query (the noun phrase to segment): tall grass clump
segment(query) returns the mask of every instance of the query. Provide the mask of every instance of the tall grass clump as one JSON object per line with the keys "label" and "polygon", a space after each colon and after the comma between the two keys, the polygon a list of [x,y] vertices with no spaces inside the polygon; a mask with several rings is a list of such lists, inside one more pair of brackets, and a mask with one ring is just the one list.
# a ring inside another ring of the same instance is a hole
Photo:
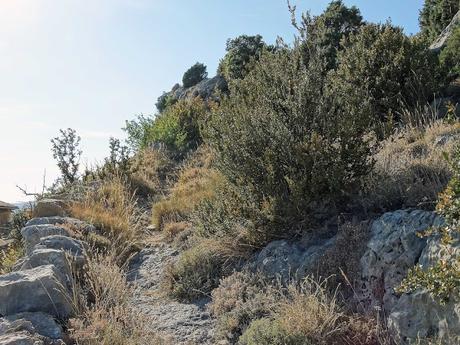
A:
{"label": "tall grass clump", "polygon": [[127,284],[125,271],[115,263],[114,256],[108,255],[106,256],[97,256],[89,259],[83,279],[75,280],[73,301],[77,317],[69,321],[69,330],[71,338],[76,344],[85,345],[161,345],[166,343],[157,335],[148,330],[144,318],[134,309],[130,298],[134,292],[132,287]]}
{"label": "tall grass clump", "polygon": [[[140,232],[139,214],[136,208],[136,199],[129,187],[124,178],[114,175],[112,178],[100,181],[90,187],[82,201],[72,203],[70,207],[70,212],[73,217],[84,220],[92,224],[101,231],[101,235],[113,244],[117,248],[119,255],[124,256],[126,255],[125,251],[140,240],[139,236]],[[99,240],[96,242],[105,242]]]}
{"label": "tall grass clump", "polygon": [[451,155],[455,146],[455,137],[460,135],[460,126],[457,121],[451,122],[440,120],[433,120],[421,126],[408,125],[402,128],[381,143],[379,148],[374,155],[375,165],[373,171],[366,179],[366,186],[363,201],[366,207],[373,210],[386,211],[407,207],[415,207],[427,209],[434,209],[438,195],[446,186],[451,176],[451,170],[444,156],[443,151]]}

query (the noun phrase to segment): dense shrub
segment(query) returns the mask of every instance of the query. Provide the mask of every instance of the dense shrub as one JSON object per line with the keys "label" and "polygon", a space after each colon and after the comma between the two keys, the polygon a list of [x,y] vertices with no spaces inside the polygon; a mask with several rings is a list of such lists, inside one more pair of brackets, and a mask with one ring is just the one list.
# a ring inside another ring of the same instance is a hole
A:
{"label": "dense shrub", "polygon": [[231,94],[212,115],[207,126],[207,139],[217,153],[217,166],[236,189],[238,196],[254,206],[263,216],[265,231],[283,230],[308,227],[312,211],[319,214],[322,206],[327,205],[328,211],[338,207],[352,190],[360,177],[368,172],[370,164],[368,160],[369,148],[365,135],[368,127],[368,116],[362,112],[357,113],[343,112],[334,104],[333,99],[324,97],[317,82],[323,78],[313,64],[304,65],[301,49],[296,47],[263,54],[246,78],[231,86]]}
{"label": "dense shrub", "polygon": [[324,71],[328,71],[336,68],[337,64],[337,54],[339,50],[343,49],[340,42],[351,34],[356,33],[363,24],[362,17],[358,8],[354,6],[350,7],[345,6],[341,0],[337,0],[331,2],[323,13],[318,16],[312,16],[308,13],[302,16],[301,27],[296,23],[295,16],[295,7],[290,7],[293,23],[298,29],[303,40],[303,50],[306,61],[313,59],[321,61]]}
{"label": "dense shrub", "polygon": [[133,151],[138,151],[145,148],[149,146],[151,138],[150,137],[150,133],[152,130],[154,123],[153,118],[140,114],[133,120],[126,121],[123,129],[128,135],[127,141],[129,145]]}
{"label": "dense shrub", "polygon": [[453,33],[451,37],[447,40],[447,45],[442,51],[440,57],[441,62],[450,73],[451,77],[455,77],[460,75],[460,27],[458,27]]}
{"label": "dense shrub", "polygon": [[420,16],[419,20],[421,28],[423,34],[427,36],[430,40],[434,40],[451,21],[454,16],[460,9],[460,2],[457,0],[425,0],[424,6],[420,12]]}
{"label": "dense shrub", "polygon": [[174,104],[174,103],[178,101],[170,94],[168,93],[164,93],[159,97],[158,97],[156,105],[157,110],[161,113],[162,112],[168,107]]}
{"label": "dense shrub", "polygon": [[156,118],[150,133],[150,142],[162,142],[171,149],[181,152],[196,148],[202,141],[199,125],[199,121],[203,119],[207,111],[207,106],[205,102],[198,98],[191,100],[185,100],[179,101],[166,110]]}
{"label": "dense shrub", "polygon": [[206,67],[204,64],[197,62],[185,72],[182,79],[183,87],[187,88],[193,86],[197,84],[206,78],[208,74],[207,75]]}
{"label": "dense shrub", "polygon": [[359,111],[364,105],[369,105],[377,121],[386,120],[399,117],[403,108],[425,103],[431,99],[434,93],[438,92],[443,76],[438,67],[438,60],[434,53],[429,52],[424,42],[420,39],[407,37],[400,28],[395,27],[390,24],[380,25],[369,24],[364,26],[355,34],[350,35],[345,44],[346,48],[338,54],[339,65],[336,71],[331,73],[331,84],[328,89],[330,96],[340,99],[341,106],[351,112]]}
{"label": "dense shrub", "polygon": [[219,64],[218,73],[224,76],[228,81],[236,79],[242,79],[247,75],[251,68],[251,62],[258,60],[258,59],[263,49],[268,48],[260,35],[250,36],[246,35],[242,35],[228,40],[226,46],[226,54]]}
{"label": "dense shrub", "polygon": [[199,123],[205,116],[210,106],[199,98],[189,100],[181,100],[168,107],[154,118],[139,115],[136,120],[126,121],[126,125],[124,129],[128,135],[128,142],[132,148],[136,151],[149,147],[156,143],[160,143],[167,148],[180,155],[188,150],[197,148],[202,141],[199,125]]}

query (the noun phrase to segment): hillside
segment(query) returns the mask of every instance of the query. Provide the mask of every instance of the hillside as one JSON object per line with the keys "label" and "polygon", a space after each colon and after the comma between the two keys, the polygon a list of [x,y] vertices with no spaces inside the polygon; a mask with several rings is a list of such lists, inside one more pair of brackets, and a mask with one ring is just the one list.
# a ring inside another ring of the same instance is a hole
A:
{"label": "hillside", "polygon": [[62,176],[31,205],[15,213],[3,241],[0,237],[0,345],[26,344],[131,345],[165,344],[242,345],[335,345],[460,344],[460,3],[456,0],[427,0],[420,14],[421,32],[410,37],[392,23],[378,24],[365,21],[359,9],[333,0],[321,15],[303,14],[299,21],[295,7],[289,6],[297,36],[291,45],[278,38],[276,45],[268,45],[261,36],[242,35],[229,40],[215,77],[209,77],[206,65],[197,62],[185,72],[182,81],[157,99],[155,115],[141,115],[125,122],[126,142],[111,137],[109,155],[98,167],[81,169],[81,138],[74,129],[62,130],[50,143]]}

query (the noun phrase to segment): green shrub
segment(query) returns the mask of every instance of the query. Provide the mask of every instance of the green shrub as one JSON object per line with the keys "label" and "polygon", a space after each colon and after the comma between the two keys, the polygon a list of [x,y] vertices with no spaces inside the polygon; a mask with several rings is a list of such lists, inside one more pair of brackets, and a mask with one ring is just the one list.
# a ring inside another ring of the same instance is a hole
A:
{"label": "green shrub", "polygon": [[308,13],[302,16],[301,26],[298,26],[295,20],[295,8],[290,8],[294,24],[299,31],[303,40],[303,50],[306,62],[313,58],[322,62],[324,71],[328,71],[336,68],[337,64],[337,55],[338,51],[343,49],[340,43],[351,34],[356,33],[363,24],[362,17],[358,8],[354,6],[350,7],[345,6],[341,0],[332,1],[323,13],[318,16],[312,16]]}
{"label": "green shrub", "polygon": [[182,100],[169,107],[155,119],[153,126],[149,134],[149,142],[159,142],[163,143],[172,150],[180,152],[184,152],[188,150],[197,148],[202,141],[199,125],[199,121],[203,119],[207,110],[207,106],[205,102],[197,98],[192,100]]}
{"label": "green shrub", "polygon": [[331,97],[339,98],[341,106],[351,112],[359,111],[368,104],[377,121],[398,118],[402,109],[419,104],[424,104],[432,98],[434,93],[438,92],[441,82],[444,78],[438,67],[438,60],[434,53],[430,53],[422,40],[408,37],[403,32],[401,28],[395,27],[390,24],[380,25],[369,24],[364,26],[355,34],[350,35],[349,39],[344,43],[346,47],[338,55],[339,64],[337,70],[331,73],[331,83],[328,89]]}
{"label": "green shrub", "polygon": [[242,79],[247,75],[251,68],[251,62],[258,59],[263,49],[267,47],[260,35],[250,36],[244,34],[233,39],[228,39],[226,46],[226,54],[219,64],[218,73],[224,76],[228,81],[236,79]]}
{"label": "green shrub", "polygon": [[124,129],[128,135],[128,142],[132,148],[136,151],[146,148],[155,143],[162,143],[173,152],[181,154],[188,150],[197,148],[202,141],[199,125],[199,123],[205,115],[208,110],[209,105],[197,98],[190,100],[181,100],[169,106],[160,114],[155,118],[151,118],[139,115],[136,120],[127,121]]}
{"label": "green shrub", "polygon": [[125,126],[123,129],[128,135],[127,141],[130,147],[136,152],[145,148],[147,148],[150,143],[150,133],[154,125],[154,120],[152,117],[148,117],[141,114],[142,115],[137,115],[136,119],[127,121],[125,122]]}
{"label": "green shrub", "polygon": [[312,221],[309,217],[313,212],[318,213],[322,206],[331,211],[340,206],[354,188],[360,177],[368,172],[370,165],[368,160],[369,148],[366,136],[369,115],[362,112],[356,113],[344,112],[334,104],[334,99],[325,97],[318,81],[323,79],[313,64],[306,66],[303,61],[301,49],[297,46],[292,49],[279,50],[273,53],[265,52],[247,76],[231,86],[231,96],[223,100],[220,107],[210,116],[205,132],[209,143],[217,153],[217,166],[233,187],[239,198],[247,200],[241,204],[251,204],[262,215],[262,221],[256,227],[259,233],[290,229],[294,231],[308,227]]}
{"label": "green shrub", "polygon": [[460,9],[460,2],[457,0],[425,0],[424,6],[420,12],[419,20],[422,32],[425,35],[431,40],[434,40],[449,24],[455,15]]}
{"label": "green shrub", "polygon": [[182,79],[183,87],[187,88],[193,86],[197,84],[206,78],[207,76],[206,66],[204,64],[197,62],[185,72]]}
{"label": "green shrub", "polygon": [[158,97],[156,105],[157,110],[161,113],[162,112],[168,107],[172,105],[177,102],[177,99],[173,97],[170,93],[164,93],[159,97]]}
{"label": "green shrub", "polygon": [[447,45],[441,53],[440,58],[441,62],[449,72],[452,77],[458,76],[460,73],[460,27],[458,27],[453,33],[451,37],[447,40]]}

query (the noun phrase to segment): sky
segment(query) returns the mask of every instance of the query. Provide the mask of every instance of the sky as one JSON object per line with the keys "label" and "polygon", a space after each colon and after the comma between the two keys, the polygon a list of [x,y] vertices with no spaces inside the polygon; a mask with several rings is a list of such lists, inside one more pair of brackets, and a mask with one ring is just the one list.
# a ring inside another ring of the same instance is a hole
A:
{"label": "sky", "polygon": [[[16,188],[17,184],[31,192],[41,190],[44,175],[49,186],[59,174],[52,157],[50,139],[57,136],[60,128],[75,128],[82,139],[82,165],[92,165],[108,155],[108,142],[110,137],[124,138],[122,129],[125,120],[134,118],[136,114],[154,114],[156,98],[180,81],[185,70],[198,61],[207,65],[210,76],[214,75],[220,58],[225,54],[225,40],[243,34],[261,34],[267,43],[273,43],[278,35],[291,42],[294,34],[285,0],[0,0],[0,200],[14,202],[28,199]],[[383,22],[390,18],[393,23],[403,27],[407,33],[416,33],[418,29],[418,14],[424,0],[345,0],[346,5],[357,5],[366,21]],[[330,0],[291,0],[298,10],[319,14],[327,5]]]}

